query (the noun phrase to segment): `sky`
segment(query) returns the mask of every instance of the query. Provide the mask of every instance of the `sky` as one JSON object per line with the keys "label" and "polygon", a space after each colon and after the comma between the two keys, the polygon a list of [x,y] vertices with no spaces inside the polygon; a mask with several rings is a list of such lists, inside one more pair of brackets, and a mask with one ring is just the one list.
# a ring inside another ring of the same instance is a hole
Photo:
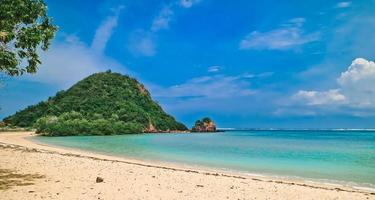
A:
{"label": "sky", "polygon": [[49,14],[60,28],[48,52],[40,52],[43,63],[37,74],[18,77],[9,77],[2,75],[3,82],[0,88],[0,119],[19,110],[53,96],[57,91],[67,89],[76,82],[93,73],[110,70],[133,76],[146,85],[153,97],[168,112],[190,127],[197,119],[207,116],[211,117],[219,127],[258,128],[375,128],[375,0],[338,1],[330,0],[274,0],[250,1],[246,0],[228,1],[200,0],[136,0],[131,1],[121,0],[104,1],[100,0],[81,1],[69,0],[46,0]]}

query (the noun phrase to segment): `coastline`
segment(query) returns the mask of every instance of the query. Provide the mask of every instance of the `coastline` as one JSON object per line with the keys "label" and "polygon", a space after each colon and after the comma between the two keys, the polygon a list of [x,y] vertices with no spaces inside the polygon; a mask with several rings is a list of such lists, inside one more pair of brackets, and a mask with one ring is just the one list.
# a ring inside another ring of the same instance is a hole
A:
{"label": "coastline", "polygon": [[[31,185],[21,186],[15,186],[5,190],[0,190],[0,194],[8,199],[39,198],[50,196],[59,199],[66,199],[70,197],[74,199],[89,199],[96,198],[113,199],[126,197],[137,199],[136,196],[142,199],[158,199],[157,197],[164,199],[222,199],[226,197],[233,199],[247,199],[257,197],[257,199],[338,199],[375,199],[375,192],[365,189],[321,183],[299,180],[253,175],[242,173],[230,172],[211,169],[152,161],[152,162],[105,155],[97,153],[65,148],[37,143],[28,138],[36,135],[31,132],[23,132],[21,133],[0,133],[0,161],[5,164],[0,166],[0,170],[12,170],[24,174],[39,174],[46,178],[37,179]],[[63,170],[73,170],[76,163],[81,163],[80,170],[69,171],[70,176],[65,177],[54,173]],[[64,195],[68,190],[61,186],[62,183],[70,181],[69,185],[74,185],[75,189],[70,189],[68,196]],[[104,184],[95,184],[96,176],[104,177]],[[132,183],[133,189],[128,188],[129,181],[122,182],[130,177],[135,179]],[[99,189],[101,194],[91,193],[92,188],[105,186]],[[85,190],[84,185],[89,185],[89,191]],[[42,164],[46,166],[41,169],[36,168]],[[55,190],[59,190],[54,195],[50,192]],[[86,180],[85,175],[90,174],[90,178]],[[125,171],[118,171],[121,167]],[[87,191],[83,195],[82,190]],[[49,169],[54,166],[54,170]],[[76,179],[71,177],[81,177]],[[155,186],[151,186],[155,181]]]}
{"label": "coastline", "polygon": [[[298,176],[287,175],[269,174],[257,172],[253,172],[237,170],[228,168],[223,168],[212,166],[206,166],[198,164],[186,163],[174,161],[169,161],[154,159],[145,159],[127,155],[109,153],[92,150],[87,150],[78,148],[56,145],[49,143],[42,142],[39,140],[35,139],[35,137],[46,137],[34,134],[33,135],[25,139],[42,146],[50,147],[54,148],[67,150],[72,153],[77,154],[83,155],[88,154],[91,156],[91,152],[94,156],[107,156],[111,159],[118,161],[124,161],[128,163],[145,165],[158,168],[161,167],[166,167],[174,169],[185,169],[189,171],[200,171],[209,172],[215,174],[219,173],[224,174],[228,174],[238,176],[244,176],[248,178],[256,178],[268,179],[264,181],[280,181],[296,183],[303,184],[307,183],[317,185],[324,185],[334,187],[353,189],[357,189],[364,190],[370,192],[375,192],[375,185],[371,184],[362,184],[354,182],[334,180],[335,179],[327,179],[309,178]],[[156,133],[143,133],[146,134],[153,134],[157,135],[162,134],[183,134],[187,132],[158,132]],[[217,132],[204,132],[203,134],[213,134]],[[192,133],[196,133],[201,134],[200,132],[189,132]],[[105,136],[99,136],[102,137],[107,137]]]}

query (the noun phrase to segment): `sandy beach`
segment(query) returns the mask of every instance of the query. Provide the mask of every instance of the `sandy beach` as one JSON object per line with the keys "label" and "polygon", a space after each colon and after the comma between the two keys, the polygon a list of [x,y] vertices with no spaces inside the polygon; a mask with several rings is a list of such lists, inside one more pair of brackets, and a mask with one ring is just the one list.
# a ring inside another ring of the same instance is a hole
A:
{"label": "sandy beach", "polygon": [[[0,133],[0,199],[5,200],[12,199],[349,199],[375,199],[375,192],[370,190],[326,184],[261,177],[204,169],[195,169],[191,167],[153,162],[147,162],[103,155],[76,150],[47,146],[35,143],[26,138],[34,136],[32,132]],[[101,177],[104,181],[97,183],[97,177]]]}

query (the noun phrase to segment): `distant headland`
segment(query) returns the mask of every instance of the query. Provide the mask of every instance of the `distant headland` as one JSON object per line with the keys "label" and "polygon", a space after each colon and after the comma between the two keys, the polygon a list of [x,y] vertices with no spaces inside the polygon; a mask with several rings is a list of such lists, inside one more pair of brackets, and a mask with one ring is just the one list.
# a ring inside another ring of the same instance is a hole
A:
{"label": "distant headland", "polygon": [[5,125],[24,128],[29,127],[35,128],[37,133],[50,136],[89,135],[107,135],[156,132],[185,132],[189,129],[183,124],[175,120],[175,118],[165,112],[159,104],[152,99],[148,90],[139,82],[135,79],[128,76],[108,71],[91,75],[75,84],[67,90],[58,92],[55,96],[51,97],[47,100],[28,107],[4,119]]}

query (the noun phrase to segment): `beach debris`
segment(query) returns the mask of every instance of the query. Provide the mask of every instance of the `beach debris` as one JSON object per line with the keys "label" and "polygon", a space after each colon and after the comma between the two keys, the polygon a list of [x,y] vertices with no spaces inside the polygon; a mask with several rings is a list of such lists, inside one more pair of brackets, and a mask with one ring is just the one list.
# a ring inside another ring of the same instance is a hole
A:
{"label": "beach debris", "polygon": [[205,187],[202,185],[196,185],[196,187]]}
{"label": "beach debris", "polygon": [[96,179],[96,183],[100,183],[104,181],[105,180],[101,177],[97,177]]}

